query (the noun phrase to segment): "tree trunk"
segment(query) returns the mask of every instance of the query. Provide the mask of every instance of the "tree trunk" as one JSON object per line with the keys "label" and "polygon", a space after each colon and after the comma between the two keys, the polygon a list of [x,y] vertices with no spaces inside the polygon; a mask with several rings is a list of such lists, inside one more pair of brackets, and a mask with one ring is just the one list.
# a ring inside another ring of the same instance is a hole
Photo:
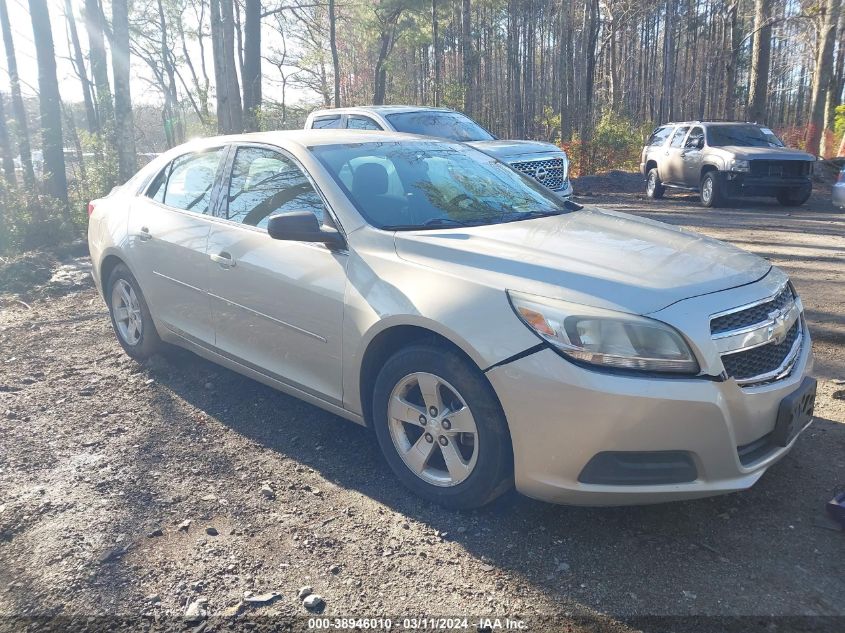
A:
{"label": "tree trunk", "polygon": [[89,53],[92,74],[96,91],[96,103],[99,125],[109,142],[113,143],[112,133],[113,125],[113,111],[112,98],[109,81],[107,57],[106,53],[103,28],[103,18],[98,0],[85,0],[85,23],[89,41]]}
{"label": "tree trunk", "polygon": [[211,0],[211,12],[212,38],[217,104],[218,129],[221,134],[239,133],[243,131],[242,111],[235,63],[234,48],[233,15],[232,0]]}
{"label": "tree trunk", "polygon": [[2,93],[0,93],[0,155],[2,155],[2,163],[5,180],[11,185],[16,185],[16,180],[14,158],[7,127],[7,121],[4,98]]}
{"label": "tree trunk", "polygon": [[21,162],[24,186],[32,189],[35,185],[35,177],[32,162],[31,149],[26,111],[22,97],[15,53],[6,0],[0,0],[0,27],[2,31],[7,61],[7,68],[11,89],[12,107],[16,123],[15,135]]}
{"label": "tree trunk", "polygon": [[64,8],[67,25],[72,47],[73,63],[77,74],[80,80],[81,85],[86,116],[87,129],[89,133],[95,133],[98,128],[98,123],[92,95],[92,87],[86,71],[85,62],[82,50],[71,3],[71,0],[65,0]]}
{"label": "tree trunk", "polygon": [[432,89],[433,95],[433,103],[435,107],[439,107],[441,99],[440,88],[441,77],[440,76],[440,52],[439,47],[437,5],[437,0],[431,0],[431,14],[432,36],[433,64],[433,70],[434,72]]}
{"label": "tree trunk", "polygon": [[819,43],[811,94],[810,117],[807,135],[806,151],[814,155],[819,155],[820,149],[820,142],[824,127],[824,113],[826,92],[830,84],[833,66],[835,39],[841,4],[841,0],[826,0],[824,8],[824,14],[821,28],[819,34]]}
{"label": "tree trunk", "polygon": [[747,115],[748,120],[762,123],[766,121],[770,66],[771,48],[771,0],[755,0],[754,30],[749,95],[750,100]]}
{"label": "tree trunk", "polygon": [[[336,21],[335,0],[328,0],[329,36],[333,70],[334,96],[334,107],[341,107],[340,84],[340,66],[337,46],[336,29]],[[283,84],[283,112],[284,110],[284,82]]]}
{"label": "tree trunk", "polygon": [[40,107],[42,147],[44,163],[44,180],[46,193],[62,202],[67,212],[68,208],[67,183],[64,163],[61,102],[56,72],[56,58],[47,3],[46,0],[29,0],[29,4],[38,68],[39,103]]}
{"label": "tree trunk", "polygon": [[243,86],[243,106],[246,130],[255,131],[259,130],[258,112],[262,99],[261,52],[261,0],[246,0],[245,4]]}
{"label": "tree trunk", "polygon": [[397,10],[390,13],[383,22],[380,35],[380,45],[374,73],[374,85],[373,104],[378,105],[384,104],[386,93],[386,83],[387,79],[386,66],[387,58],[393,47],[396,26],[402,10]]}
{"label": "tree trunk", "polygon": [[477,68],[476,65],[476,56],[474,50],[472,32],[471,0],[462,0],[461,16],[462,18],[461,39],[464,100],[464,111],[468,116],[472,116],[475,108],[475,88]]}
{"label": "tree trunk", "polygon": [[116,150],[118,158],[118,178],[121,183],[129,179],[136,171],[137,165],[134,125],[131,96],[128,6],[127,0],[112,0],[112,65],[114,81],[114,101]]}

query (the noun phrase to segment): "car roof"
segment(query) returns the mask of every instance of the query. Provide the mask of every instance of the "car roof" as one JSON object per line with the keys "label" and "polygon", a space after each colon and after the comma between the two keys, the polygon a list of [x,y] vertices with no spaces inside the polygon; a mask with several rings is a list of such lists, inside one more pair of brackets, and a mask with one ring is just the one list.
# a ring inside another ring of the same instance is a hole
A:
{"label": "car roof", "polygon": [[371,112],[383,115],[422,111],[451,112],[455,111],[449,108],[425,106],[403,105],[369,105],[367,106],[354,106],[338,108],[316,110],[311,114],[322,116],[329,114],[340,114],[360,112]]}
{"label": "car roof", "polygon": [[211,137],[193,140],[173,149],[181,149],[185,151],[195,151],[203,148],[235,143],[265,143],[273,145],[279,145],[292,143],[301,147],[368,142],[393,142],[415,140],[434,142],[452,143],[454,142],[425,136],[390,131],[360,130],[331,128],[333,129],[319,129],[272,131],[220,136]]}
{"label": "car roof", "polygon": [[709,121],[705,120],[693,120],[689,121],[676,121],[663,124],[664,126],[673,125],[677,126],[686,125],[690,126],[695,125],[724,125],[729,126],[752,125],[762,125],[754,122],[738,121],[721,121],[713,120]]}

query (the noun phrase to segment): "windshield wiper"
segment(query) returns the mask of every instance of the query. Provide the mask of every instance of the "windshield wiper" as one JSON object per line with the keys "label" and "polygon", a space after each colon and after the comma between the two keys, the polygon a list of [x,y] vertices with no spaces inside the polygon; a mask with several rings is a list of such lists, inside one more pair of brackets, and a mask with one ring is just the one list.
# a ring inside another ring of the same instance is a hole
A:
{"label": "windshield wiper", "polygon": [[525,212],[517,215],[509,216],[502,215],[501,222],[513,222],[531,219],[555,216],[564,214],[567,211],[559,210],[553,210],[549,211],[535,211]]}
{"label": "windshield wiper", "polygon": [[446,217],[442,218],[432,218],[421,224],[388,225],[380,228],[384,230],[424,230],[428,228],[455,227],[464,227],[478,225]]}

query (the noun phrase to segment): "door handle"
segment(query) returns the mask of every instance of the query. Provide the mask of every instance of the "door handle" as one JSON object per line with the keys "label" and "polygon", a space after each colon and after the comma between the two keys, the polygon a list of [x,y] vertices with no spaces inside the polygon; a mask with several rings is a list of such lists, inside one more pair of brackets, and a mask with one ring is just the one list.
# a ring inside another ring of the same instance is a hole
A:
{"label": "door handle", "polygon": [[153,238],[147,226],[142,226],[138,235],[139,241],[148,241]]}
{"label": "door handle", "polygon": [[235,267],[236,263],[235,261],[229,253],[224,251],[219,254],[213,254],[209,255],[210,259],[214,262],[225,268],[231,268]]}
{"label": "door handle", "polygon": [[680,153],[680,157],[683,158],[685,158],[687,154],[686,151],[684,151]]}

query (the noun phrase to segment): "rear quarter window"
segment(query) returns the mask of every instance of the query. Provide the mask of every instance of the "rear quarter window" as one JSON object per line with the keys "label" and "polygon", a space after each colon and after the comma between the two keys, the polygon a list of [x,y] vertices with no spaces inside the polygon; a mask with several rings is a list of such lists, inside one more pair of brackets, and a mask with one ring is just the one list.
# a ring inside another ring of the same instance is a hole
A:
{"label": "rear quarter window", "polygon": [[654,131],[647,141],[647,146],[662,146],[671,134],[673,127],[671,126],[662,126]]}
{"label": "rear quarter window", "polygon": [[340,115],[330,115],[328,116],[320,116],[313,119],[311,126],[312,129],[323,129],[340,128],[341,119]]}

